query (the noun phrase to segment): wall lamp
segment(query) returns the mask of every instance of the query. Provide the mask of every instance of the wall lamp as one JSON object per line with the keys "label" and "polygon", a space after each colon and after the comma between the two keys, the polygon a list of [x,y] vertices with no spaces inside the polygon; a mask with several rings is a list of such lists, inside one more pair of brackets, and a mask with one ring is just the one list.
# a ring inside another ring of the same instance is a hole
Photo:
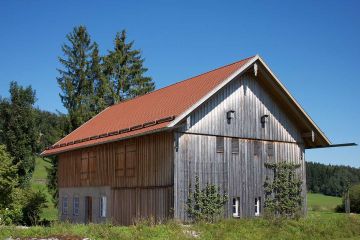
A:
{"label": "wall lamp", "polygon": [[263,129],[265,127],[265,123],[268,122],[269,115],[265,114],[266,115],[261,116],[261,123]]}
{"label": "wall lamp", "polygon": [[231,110],[227,112],[226,115],[228,124],[232,123],[231,122],[231,119],[235,119],[235,111],[233,110]]}

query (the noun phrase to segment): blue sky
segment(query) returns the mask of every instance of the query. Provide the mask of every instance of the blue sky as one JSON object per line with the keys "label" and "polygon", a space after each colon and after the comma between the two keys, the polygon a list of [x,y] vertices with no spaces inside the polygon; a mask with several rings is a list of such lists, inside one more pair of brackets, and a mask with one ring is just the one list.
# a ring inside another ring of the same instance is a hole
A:
{"label": "blue sky", "polygon": [[[279,78],[330,139],[333,143],[354,142],[360,143],[360,80],[359,76],[360,64],[360,16],[357,12],[360,8],[360,1],[182,1],[15,1],[2,1],[0,3],[0,95],[7,96],[9,82],[15,80],[24,85],[32,85],[36,90],[38,99],[37,104],[41,109],[66,112],[59,99],[59,88],[56,81],[58,75],[56,68],[60,67],[56,58],[62,54],[60,48],[65,40],[65,36],[74,26],[82,24],[87,26],[93,40],[97,41],[103,54],[112,47],[114,37],[117,31],[127,29],[129,39],[135,40],[135,47],[141,49],[149,75],[155,80],[157,88],[165,86],[211,69],[258,53],[262,56]],[[308,150],[306,160],[335,164],[343,164],[360,167],[360,147],[314,150]]]}

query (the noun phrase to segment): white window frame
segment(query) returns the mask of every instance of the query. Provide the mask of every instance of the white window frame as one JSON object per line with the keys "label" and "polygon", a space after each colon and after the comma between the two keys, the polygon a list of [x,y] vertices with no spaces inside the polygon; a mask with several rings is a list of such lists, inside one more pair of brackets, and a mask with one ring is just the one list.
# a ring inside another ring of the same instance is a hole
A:
{"label": "white window frame", "polygon": [[233,203],[232,207],[233,217],[237,218],[240,217],[240,198],[238,197],[234,197],[233,199]]}
{"label": "white window frame", "polygon": [[78,198],[77,196],[73,198],[73,215],[75,216],[79,216],[80,210],[80,201],[79,196]]}
{"label": "white window frame", "polygon": [[100,217],[106,218],[104,217],[106,217],[107,205],[107,197],[105,196],[101,196],[100,199]]}
{"label": "white window frame", "polygon": [[255,197],[255,216],[260,216],[261,202],[261,197],[257,197],[256,199]]}
{"label": "white window frame", "polygon": [[66,196],[65,195],[62,199],[62,213],[63,215],[67,215],[68,211],[68,197]]}

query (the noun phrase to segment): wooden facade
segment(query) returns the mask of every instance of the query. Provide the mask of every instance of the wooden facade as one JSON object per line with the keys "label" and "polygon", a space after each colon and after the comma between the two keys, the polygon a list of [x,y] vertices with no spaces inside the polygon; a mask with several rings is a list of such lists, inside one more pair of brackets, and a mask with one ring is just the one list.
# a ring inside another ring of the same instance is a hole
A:
{"label": "wooden facade", "polygon": [[169,217],[172,211],[173,205],[173,137],[172,132],[164,132],[153,134],[122,141],[81,149],[59,155],[58,180],[59,189],[74,188],[79,188],[94,187],[108,186],[111,188],[110,217],[115,223],[127,225],[138,219],[152,217],[157,220],[161,220]]}
{"label": "wooden facade", "polygon": [[[178,124],[164,131],[71,151],[59,155],[58,181],[61,194],[65,195],[70,192],[86,190],[86,194],[96,188],[109,187],[110,195],[103,189],[101,194],[109,195],[109,219],[118,224],[128,225],[139,219],[152,217],[159,221],[171,217],[186,221],[187,217],[185,205],[189,195],[189,187],[194,186],[195,176],[199,177],[201,186],[207,183],[215,184],[230,196],[224,210],[224,217],[232,217],[232,199],[238,199],[240,208],[239,217],[250,217],[255,215],[255,199],[259,200],[262,210],[264,199],[264,191],[263,186],[266,176],[272,176],[272,172],[265,167],[266,162],[286,161],[301,164],[297,174],[303,179],[304,212],[306,208],[305,148],[311,144],[309,139],[304,139],[303,133],[311,130],[289,107],[268,82],[268,76],[262,68],[256,76],[251,69],[232,80],[195,109]],[[226,116],[230,111],[235,116],[230,119]]]}
{"label": "wooden facade", "polygon": [[[216,185],[229,195],[229,200],[224,213],[227,217],[232,215],[232,199],[237,197],[240,201],[240,217],[247,217],[254,216],[254,198],[264,199],[263,186],[266,176],[273,173],[264,167],[264,162],[285,161],[293,162],[302,165],[298,172],[303,180],[303,193],[305,198],[306,177],[305,172],[304,147],[300,131],[288,114],[265,89],[253,74],[246,74],[234,80],[189,115],[188,119],[176,133],[178,147],[174,154],[175,170],[174,204],[175,217],[183,220],[187,220],[185,205],[188,195],[190,185],[194,186],[195,176],[198,176],[201,184],[211,183]],[[222,138],[224,146],[221,151],[217,151],[217,138]],[[230,111],[234,111],[236,117],[228,122],[226,115]],[[269,116],[264,126],[261,123],[261,118],[264,114]]]}

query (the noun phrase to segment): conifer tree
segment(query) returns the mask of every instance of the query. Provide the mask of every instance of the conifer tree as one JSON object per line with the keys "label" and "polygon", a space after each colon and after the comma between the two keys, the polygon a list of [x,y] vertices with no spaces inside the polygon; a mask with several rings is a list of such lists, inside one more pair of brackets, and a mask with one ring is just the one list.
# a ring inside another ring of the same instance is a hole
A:
{"label": "conifer tree", "polygon": [[153,90],[155,86],[150,77],[145,77],[144,75],[148,69],[143,66],[144,59],[142,58],[139,50],[133,50],[133,46],[134,42],[127,43],[126,38],[126,31],[124,30],[116,35],[114,50],[108,52],[110,53],[105,58],[105,73],[109,80],[111,95],[111,102],[114,104],[126,99],[145,94]]}
{"label": "conifer tree", "polygon": [[63,65],[63,69],[58,69],[60,75],[57,80],[63,93],[59,95],[64,106],[68,111],[70,123],[70,130],[73,130],[92,117],[92,113],[90,110],[91,101],[89,96],[92,96],[94,91],[93,82],[88,78],[91,72],[90,67],[91,56],[94,46],[91,41],[90,36],[84,26],[74,27],[72,32],[66,36],[69,44],[65,44],[61,47],[65,58],[59,57],[59,61]]}
{"label": "conifer tree", "polygon": [[109,83],[108,79],[104,76],[103,70],[102,59],[99,54],[98,44],[95,41],[94,48],[91,55],[90,77],[90,81],[94,88],[94,93],[91,97],[91,110],[92,114],[96,114],[106,108],[110,103],[110,92]]}

